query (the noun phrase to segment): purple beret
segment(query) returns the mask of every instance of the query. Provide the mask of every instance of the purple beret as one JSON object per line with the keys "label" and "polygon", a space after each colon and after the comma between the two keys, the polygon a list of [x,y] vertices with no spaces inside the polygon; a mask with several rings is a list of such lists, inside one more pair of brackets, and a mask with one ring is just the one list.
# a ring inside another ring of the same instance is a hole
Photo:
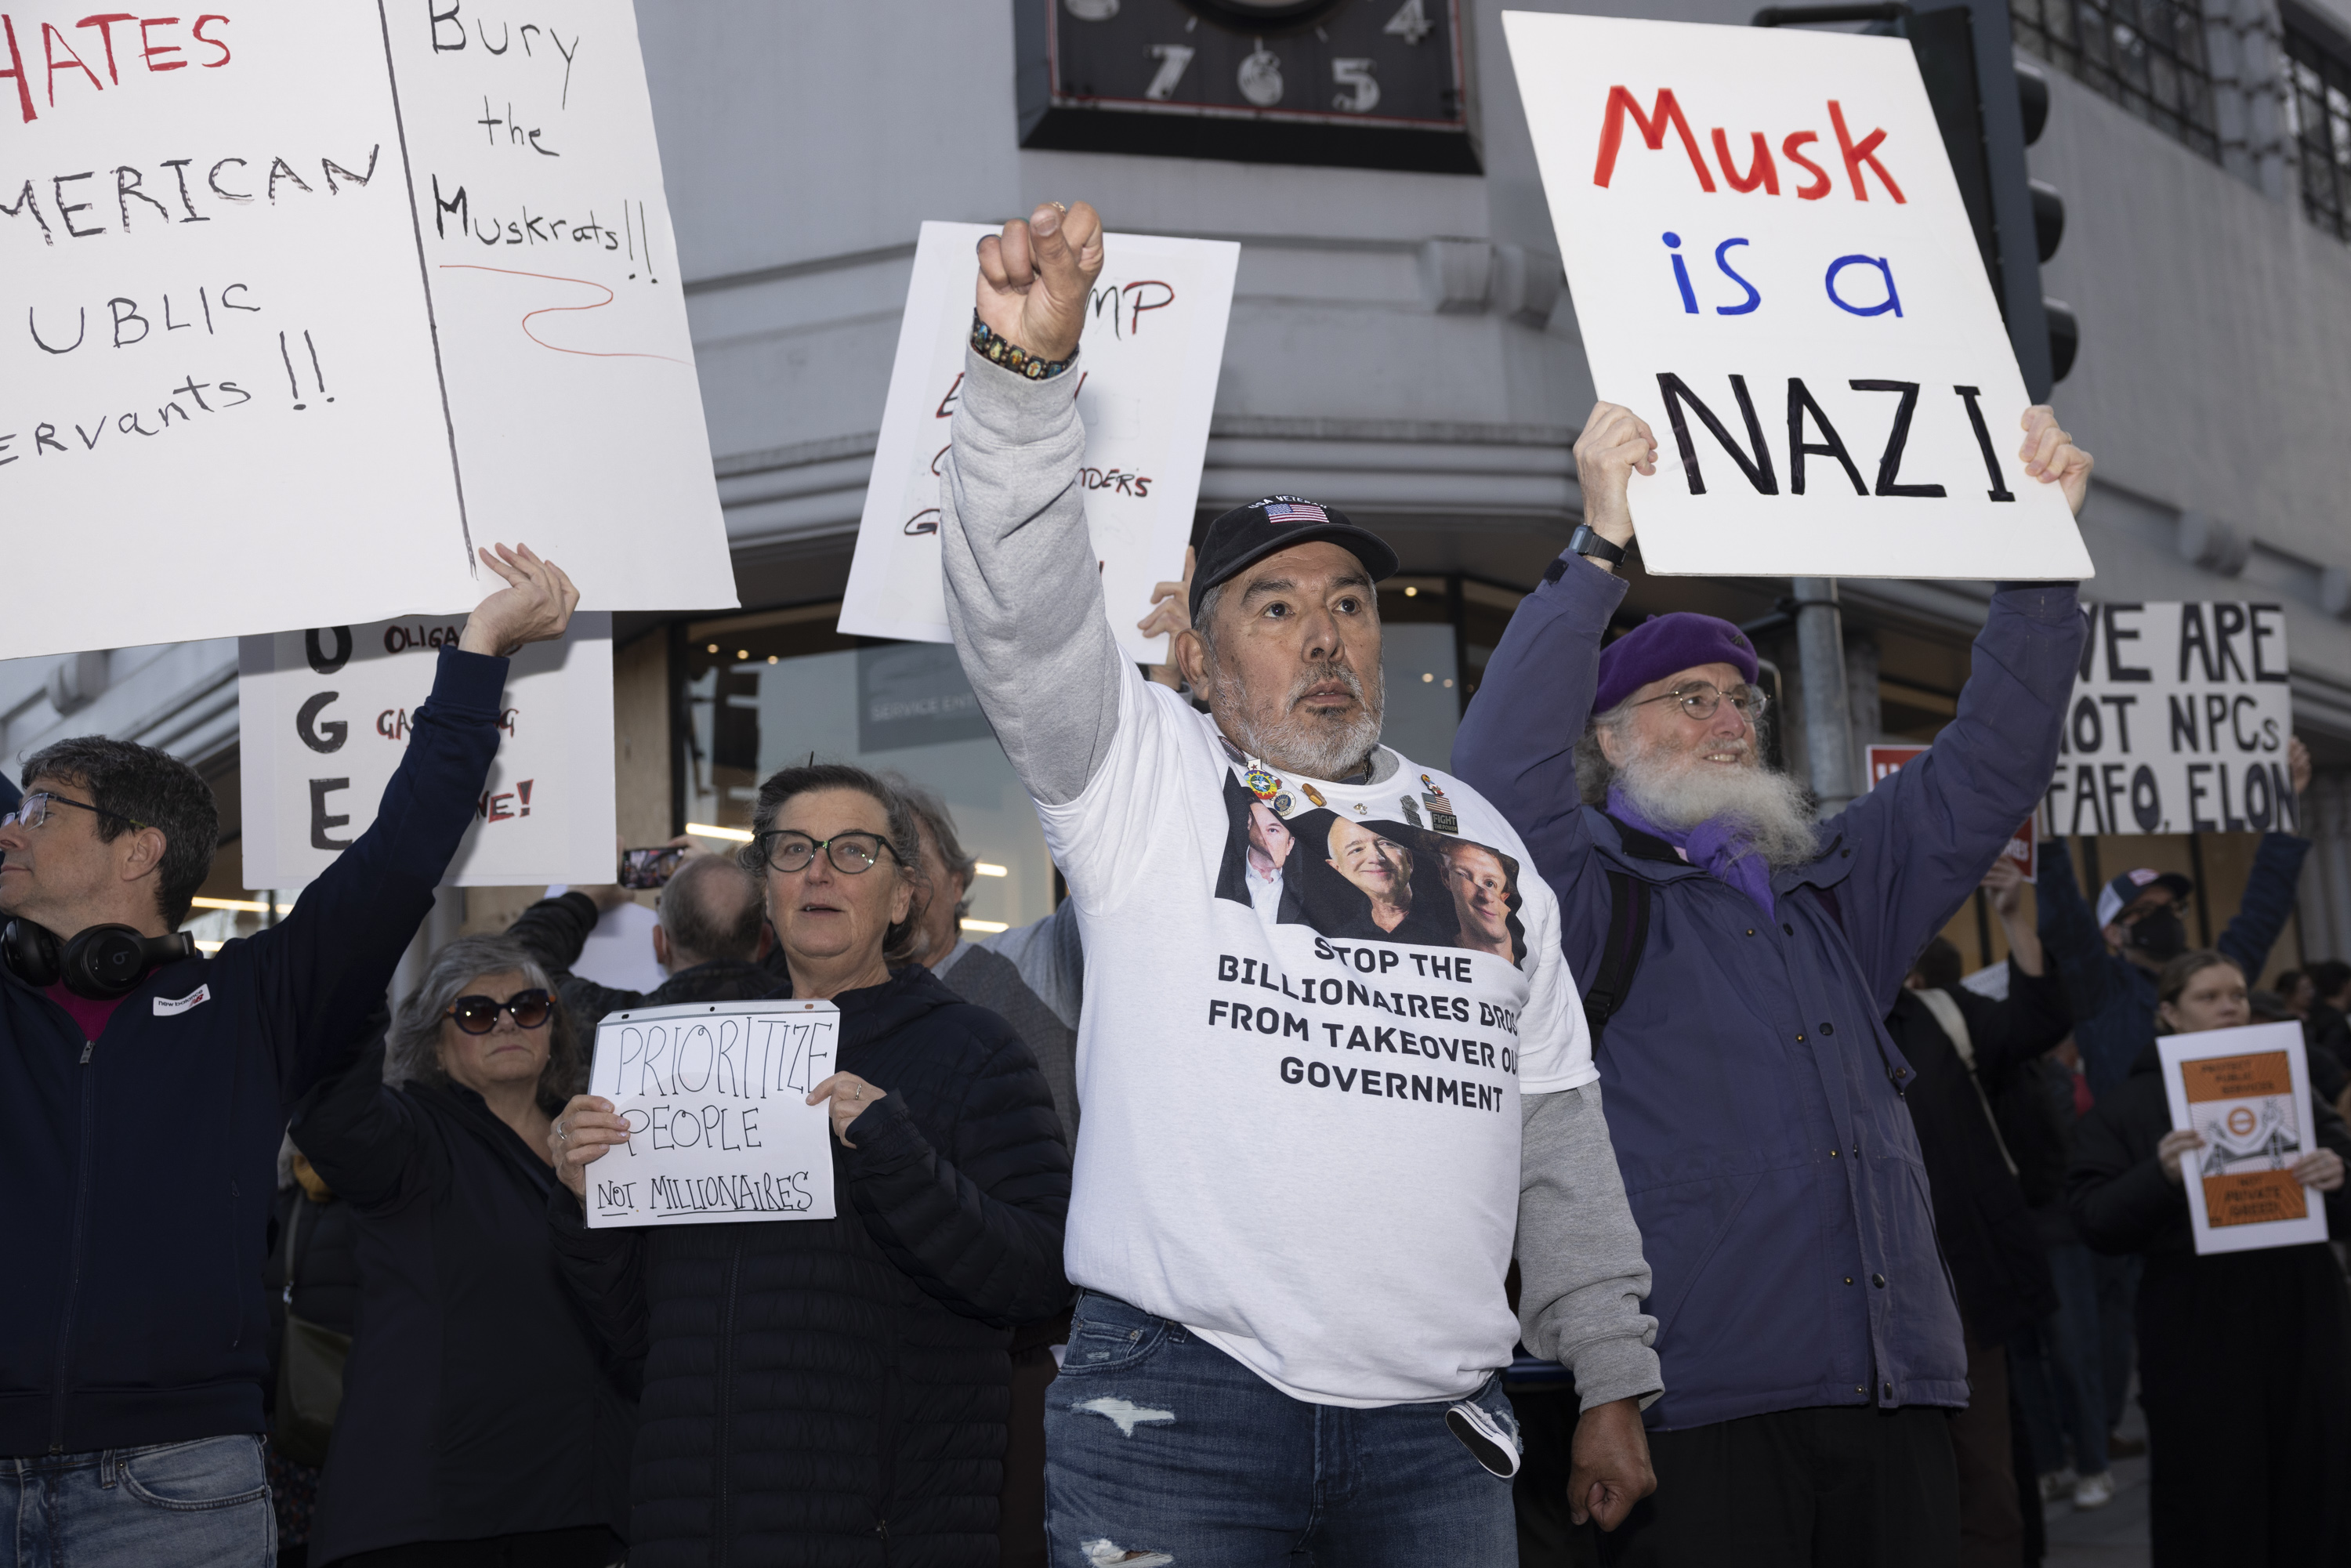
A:
{"label": "purple beret", "polygon": [[1744,681],[1753,684],[1758,673],[1758,659],[1750,640],[1733,624],[1714,616],[1693,612],[1674,612],[1656,616],[1605,646],[1600,655],[1593,714],[1604,714],[1630,697],[1639,687],[1705,664],[1730,664],[1739,669]]}

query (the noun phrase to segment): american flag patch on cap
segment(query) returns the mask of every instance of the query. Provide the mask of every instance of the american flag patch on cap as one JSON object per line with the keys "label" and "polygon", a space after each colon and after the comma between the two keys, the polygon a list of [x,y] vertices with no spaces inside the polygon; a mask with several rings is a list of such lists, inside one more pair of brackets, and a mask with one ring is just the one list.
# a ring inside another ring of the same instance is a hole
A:
{"label": "american flag patch on cap", "polygon": [[1330,519],[1324,508],[1312,503],[1285,500],[1270,500],[1260,504],[1269,523],[1327,523]]}

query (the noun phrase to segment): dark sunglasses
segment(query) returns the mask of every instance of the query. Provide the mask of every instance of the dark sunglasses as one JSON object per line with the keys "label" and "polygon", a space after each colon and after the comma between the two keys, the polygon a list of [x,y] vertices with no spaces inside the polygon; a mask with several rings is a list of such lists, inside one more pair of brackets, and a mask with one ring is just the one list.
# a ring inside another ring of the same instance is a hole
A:
{"label": "dark sunglasses", "polygon": [[553,1000],[546,989],[531,988],[518,992],[504,1002],[484,995],[461,996],[447,1009],[444,1016],[454,1018],[462,1031],[475,1035],[487,1034],[496,1028],[501,1011],[511,1011],[517,1029],[529,1030],[544,1027],[552,1013]]}

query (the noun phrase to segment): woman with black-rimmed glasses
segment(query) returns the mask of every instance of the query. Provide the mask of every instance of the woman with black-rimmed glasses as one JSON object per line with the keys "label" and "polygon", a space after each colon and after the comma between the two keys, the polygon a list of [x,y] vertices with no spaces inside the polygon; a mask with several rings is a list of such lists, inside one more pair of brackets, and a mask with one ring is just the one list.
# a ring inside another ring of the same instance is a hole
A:
{"label": "woman with black-rimmed glasses", "polygon": [[743,863],[760,878],[792,998],[830,999],[841,1010],[837,1071],[812,1087],[831,1114],[836,1218],[586,1229],[579,1199],[595,1161],[626,1134],[611,1102],[583,1093],[566,1105],[554,1128],[565,1189],[548,1210],[567,1275],[614,1354],[643,1366],[630,1530],[632,1568],[700,1568],[712,1563],[992,1568],[999,1562],[998,1511],[1009,1396],[1011,1325],[1059,1313],[1068,1303],[1061,1257],[1071,1168],[1047,1082],[1019,1035],[997,1014],[962,1000],[919,964],[891,969],[885,956],[906,936],[921,874],[916,818],[902,797],[862,768],[824,763],[782,770],[762,783]]}
{"label": "woman with black-rimmed glasses", "polygon": [[632,1397],[562,1281],[549,1240],[545,1210],[557,1181],[547,1155],[551,1118],[586,1079],[586,1054],[538,963],[507,937],[463,937],[440,950],[383,1041],[301,1102],[292,1122],[293,1141],[357,1217],[361,1301],[340,1409],[319,1489],[309,1560],[383,1568],[412,1564],[601,1568],[620,1558]]}

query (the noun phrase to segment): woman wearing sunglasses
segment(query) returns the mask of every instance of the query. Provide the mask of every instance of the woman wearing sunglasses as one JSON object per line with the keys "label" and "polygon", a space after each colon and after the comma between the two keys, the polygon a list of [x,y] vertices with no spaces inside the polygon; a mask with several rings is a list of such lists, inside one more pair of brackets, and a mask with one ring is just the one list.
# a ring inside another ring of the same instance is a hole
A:
{"label": "woman wearing sunglasses", "polygon": [[623,1528],[630,1396],[560,1277],[545,1216],[558,1182],[547,1153],[551,1117],[587,1077],[581,1047],[538,965],[507,937],[472,936],[444,946],[402,1006],[387,1039],[301,1102],[290,1128],[297,1145],[357,1215],[361,1301],[311,1534],[310,1562],[368,1568],[527,1564],[531,1568],[603,1568],[621,1555],[615,1534]]}
{"label": "woman wearing sunglasses", "polygon": [[815,1086],[831,1127],[837,1218],[587,1230],[579,1203],[592,1163],[627,1134],[610,1101],[581,1094],[556,1120],[554,1143],[567,1191],[549,1209],[567,1273],[615,1355],[643,1364],[643,1395],[632,1467],[632,1568],[700,1568],[710,1562],[904,1563],[991,1568],[998,1562],[998,1503],[1008,1395],[1010,1326],[1061,1312],[1068,1301],[1061,1258],[1071,1170],[1047,1082],[1018,1034],[996,1014],[960,1000],[919,964],[891,971],[883,954],[906,936],[920,864],[916,821],[904,801],[863,770],[830,765],[785,769],[762,785],[744,863],[760,876],[793,997],[831,999],[841,1012],[838,1072]]}

